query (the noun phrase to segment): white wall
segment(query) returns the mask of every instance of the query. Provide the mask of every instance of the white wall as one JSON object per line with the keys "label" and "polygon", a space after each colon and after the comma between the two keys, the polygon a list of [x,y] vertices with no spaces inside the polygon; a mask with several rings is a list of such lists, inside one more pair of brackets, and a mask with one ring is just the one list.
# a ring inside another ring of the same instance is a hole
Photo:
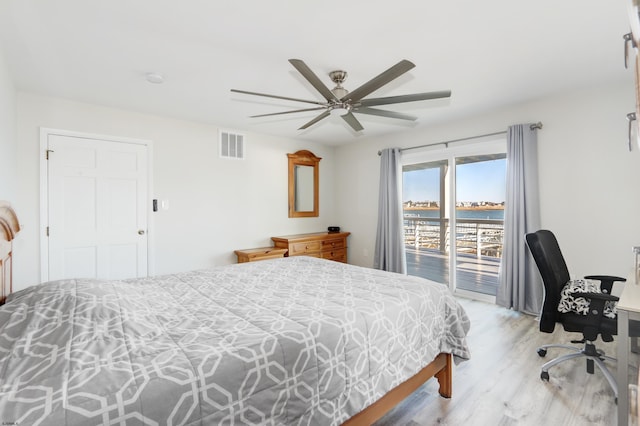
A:
{"label": "white wall", "polygon": [[[349,243],[350,263],[372,266],[377,214],[379,149],[394,146],[405,147],[504,130],[509,124],[542,121],[545,127],[539,131],[539,152],[542,226],[556,232],[573,274],[606,273],[626,275],[631,264],[631,245],[640,245],[640,190],[640,151],[627,152],[625,115],[634,109],[633,84],[629,82],[558,95],[480,116],[395,137],[360,140],[337,149],[254,134],[249,135],[246,161],[221,160],[217,154],[217,127],[23,93],[17,94],[17,167],[5,159],[5,153],[15,149],[15,144],[0,142],[0,167],[14,167],[17,180],[15,200],[24,228],[19,241],[20,256],[16,256],[14,281],[17,289],[39,282],[39,127],[44,127],[153,140],[153,197],[170,200],[170,210],[152,214],[152,272],[159,274],[234,262],[233,249],[270,245],[269,236],[321,230],[335,224],[352,233]],[[308,148],[321,158],[321,218],[288,219],[287,214],[287,153]],[[11,108],[13,91],[9,79],[0,77],[0,91],[10,91],[1,97],[3,108]],[[12,125],[4,120],[0,123],[1,138],[11,138]]]}
{"label": "white wall", "polygon": [[[293,140],[287,140],[256,134],[247,134],[245,161],[222,159],[218,156],[218,127],[24,93],[17,95],[18,172],[19,178],[17,204],[22,207],[20,219],[24,227],[21,237],[24,241],[21,253],[15,256],[14,288],[19,289],[39,282],[39,128],[44,127],[96,134],[151,140],[153,144],[153,186],[150,197],[169,201],[170,210],[151,213],[150,246],[151,274],[162,274],[236,262],[233,250],[271,245],[270,237],[274,236],[325,230],[334,220],[333,194],[334,190],[334,149]],[[287,154],[305,148],[322,158],[320,165],[320,218],[288,218],[287,199]]]}
{"label": "white wall", "polygon": [[387,147],[408,147],[504,130],[511,124],[542,121],[545,127],[538,132],[542,226],[556,233],[564,255],[573,275],[607,273],[627,276],[632,263],[631,246],[640,244],[640,151],[628,152],[626,114],[634,110],[633,82],[598,87],[562,94],[445,125],[437,126],[400,137],[391,137],[365,140],[339,148],[336,152],[336,181],[344,182],[338,189],[336,201],[338,224],[351,232],[349,254],[350,262],[364,266],[372,266],[377,214],[379,167],[378,150]]}
{"label": "white wall", "polygon": [[0,49],[0,200],[12,201],[15,197],[16,171],[15,165],[16,161],[16,92],[5,60],[4,53]]}

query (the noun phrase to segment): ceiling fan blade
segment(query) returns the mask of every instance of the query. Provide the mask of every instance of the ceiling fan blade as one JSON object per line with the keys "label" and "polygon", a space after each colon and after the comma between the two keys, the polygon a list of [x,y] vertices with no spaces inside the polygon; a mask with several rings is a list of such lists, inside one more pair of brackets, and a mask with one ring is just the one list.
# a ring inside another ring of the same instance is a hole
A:
{"label": "ceiling fan blade", "polygon": [[303,130],[307,128],[325,118],[331,114],[328,110],[322,113],[318,116],[313,119],[299,128],[298,130]]}
{"label": "ceiling fan blade", "polygon": [[351,112],[348,112],[347,114],[340,116],[356,131],[360,131],[364,129],[362,125],[361,124]]}
{"label": "ceiling fan blade", "polygon": [[233,92],[237,93],[253,95],[273,98],[293,101],[300,102],[310,103],[318,105],[324,105],[324,103],[320,102],[300,99],[294,98],[275,95],[266,94],[235,89],[230,89],[232,93]]}
{"label": "ceiling fan blade", "polygon": [[392,104],[428,100],[433,99],[446,98],[451,96],[451,91],[447,90],[445,91],[440,91],[421,93],[378,98],[374,98],[364,99],[358,102],[358,104],[365,107],[372,106]]}
{"label": "ceiling fan blade", "polygon": [[351,100],[353,102],[359,101],[366,96],[415,67],[413,63],[407,60],[403,60],[382,73],[362,85],[353,91],[344,96],[341,101]]}
{"label": "ceiling fan blade", "polygon": [[331,91],[302,60],[296,59],[289,59],[289,61],[317,91],[328,101],[339,101],[336,97]]}
{"label": "ceiling fan blade", "polygon": [[398,119],[402,119],[406,120],[415,121],[417,117],[405,114],[392,111],[383,110],[371,108],[361,107],[353,110],[354,112],[359,113],[379,116]]}
{"label": "ceiling fan blade", "polygon": [[248,118],[254,118],[271,116],[287,114],[294,113],[312,111],[321,110],[327,108],[325,107],[315,107],[317,108],[300,109],[288,111],[272,113],[256,115],[251,116]]}

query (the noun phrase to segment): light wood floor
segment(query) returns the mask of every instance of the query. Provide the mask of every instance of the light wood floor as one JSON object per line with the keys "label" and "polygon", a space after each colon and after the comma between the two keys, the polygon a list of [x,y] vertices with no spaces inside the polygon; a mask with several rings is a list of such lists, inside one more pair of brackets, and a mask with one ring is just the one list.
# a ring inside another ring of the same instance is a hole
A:
{"label": "light wood floor", "polygon": [[[550,382],[540,380],[540,366],[546,361],[568,352],[561,349],[550,349],[546,357],[542,358],[537,355],[536,348],[542,344],[555,343],[570,344],[569,340],[580,338],[577,334],[565,332],[558,326],[553,334],[539,332],[536,318],[482,302],[460,299],[471,320],[471,328],[468,338],[472,359],[455,367],[453,378],[453,398],[446,399],[439,396],[437,382],[433,379],[427,382],[392,411],[377,422],[375,426],[421,425],[481,425],[615,425],[617,418],[614,396],[606,380],[597,367],[594,375],[586,374],[586,361],[582,359],[568,361],[555,366],[550,371]],[[616,342],[604,343],[599,340],[596,345],[610,356],[616,357]],[[630,368],[630,375],[637,375],[637,369]],[[615,362],[609,368],[615,376]],[[637,365],[638,360],[634,359],[632,364]]]}

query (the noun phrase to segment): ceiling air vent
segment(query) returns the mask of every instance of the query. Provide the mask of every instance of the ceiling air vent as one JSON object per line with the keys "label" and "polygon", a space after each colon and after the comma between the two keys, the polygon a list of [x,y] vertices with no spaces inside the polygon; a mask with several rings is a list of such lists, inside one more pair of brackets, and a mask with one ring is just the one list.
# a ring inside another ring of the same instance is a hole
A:
{"label": "ceiling air vent", "polygon": [[244,135],[225,131],[220,131],[219,137],[220,143],[220,157],[225,158],[244,159],[244,147],[245,139]]}

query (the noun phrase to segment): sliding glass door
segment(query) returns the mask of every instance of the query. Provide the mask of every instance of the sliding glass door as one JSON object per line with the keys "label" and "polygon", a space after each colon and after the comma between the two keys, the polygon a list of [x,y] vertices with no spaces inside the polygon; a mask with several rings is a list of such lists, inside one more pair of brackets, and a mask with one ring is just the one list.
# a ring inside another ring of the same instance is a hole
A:
{"label": "sliding glass door", "polygon": [[505,188],[506,160],[504,140],[492,140],[451,148],[403,154],[403,204],[408,273],[448,285],[454,292],[485,300],[495,300],[498,273],[502,252]]}
{"label": "sliding glass door", "polygon": [[448,159],[412,164],[403,166],[403,207],[407,270],[409,275],[423,276],[440,283],[449,284],[449,258],[448,254],[449,240],[449,210],[447,201],[447,179],[449,167]]}
{"label": "sliding glass door", "polygon": [[455,191],[456,201],[455,217],[456,229],[456,279],[457,289],[483,294],[495,297],[498,283],[497,279],[501,260],[504,231],[504,205],[505,193],[506,153],[456,157]]}

